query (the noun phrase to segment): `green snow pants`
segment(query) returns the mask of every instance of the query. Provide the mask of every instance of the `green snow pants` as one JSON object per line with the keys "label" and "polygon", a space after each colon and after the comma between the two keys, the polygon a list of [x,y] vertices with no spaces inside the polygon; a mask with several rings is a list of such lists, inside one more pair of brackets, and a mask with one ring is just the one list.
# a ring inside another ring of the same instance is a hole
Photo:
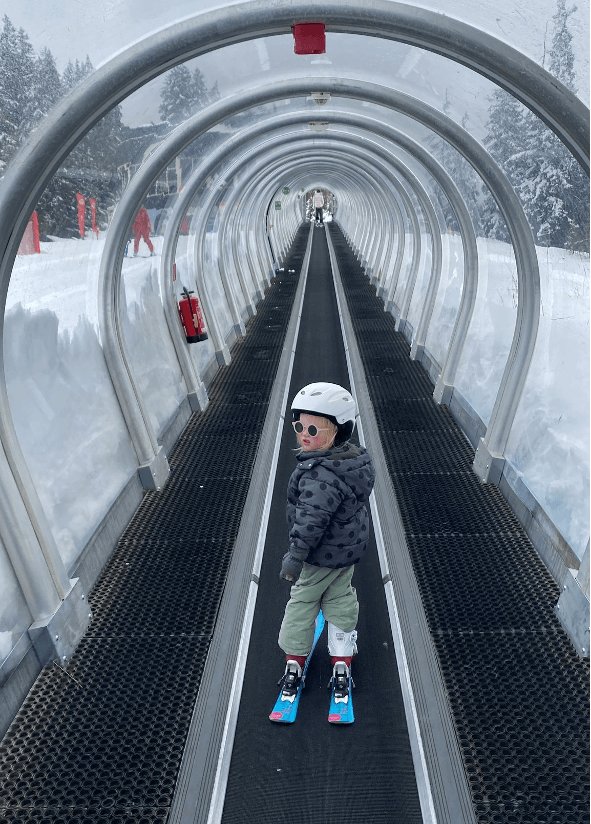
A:
{"label": "green snow pants", "polygon": [[286,654],[299,655],[307,655],[312,648],[316,618],[321,608],[327,622],[331,622],[345,632],[351,632],[357,625],[359,607],[355,588],[351,584],[354,566],[338,569],[314,566],[304,562],[302,571],[297,581],[291,588],[290,599],[287,603],[278,641],[280,647]]}

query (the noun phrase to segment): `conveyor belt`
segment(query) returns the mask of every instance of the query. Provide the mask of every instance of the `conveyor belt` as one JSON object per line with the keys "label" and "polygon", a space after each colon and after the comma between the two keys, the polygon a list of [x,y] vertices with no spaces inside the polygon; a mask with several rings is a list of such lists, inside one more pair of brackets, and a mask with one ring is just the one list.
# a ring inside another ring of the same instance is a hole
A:
{"label": "conveyor belt", "polygon": [[[353,576],[360,603],[359,652],[353,663],[356,723],[348,728],[336,728],[327,723],[330,693],[327,686],[331,673],[325,631],[311,662],[295,725],[275,725],[267,720],[278,692],[277,681],[284,671],[285,657],[277,645],[277,637],[290,586],[277,577],[287,542],[285,507],[287,481],[295,465],[293,450],[296,442],[288,415],[280,453],[250,647],[222,820],[223,824],[298,822],[317,824],[336,822],[340,824],[422,822],[386,605],[374,541]],[[293,398],[300,387],[318,379],[350,387],[324,230],[316,228],[289,396]]]}
{"label": "conveyor belt", "polygon": [[330,230],[388,466],[406,532],[406,538],[451,707],[479,824],[587,824],[589,819],[588,742],[589,661],[578,658],[553,611],[560,592],[498,488],[481,484],[471,469],[474,454],[446,408],[432,402],[432,386],[421,366],[409,359],[409,347],[375,293],[337,226]]}
{"label": "conveyor belt", "polygon": [[193,415],[170,458],[171,475],[162,493],[148,492],[89,598],[94,617],[66,672],[51,665],[42,672],[0,746],[0,822],[100,822],[104,824],[164,822],[168,816],[176,778],[236,538],[265,413],[292,308],[308,236],[307,227],[301,228],[286,259],[286,270],[274,282],[248,327],[248,335],[233,346],[231,364],[219,371],[209,389],[210,404],[205,412]]}

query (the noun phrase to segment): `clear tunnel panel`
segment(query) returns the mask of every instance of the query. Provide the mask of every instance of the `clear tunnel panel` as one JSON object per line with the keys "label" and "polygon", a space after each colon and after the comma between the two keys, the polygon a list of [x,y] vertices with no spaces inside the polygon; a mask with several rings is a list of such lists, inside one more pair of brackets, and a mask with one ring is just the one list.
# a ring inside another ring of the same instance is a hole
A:
{"label": "clear tunnel panel", "polygon": [[589,532],[589,370],[586,355],[589,351],[589,263],[588,256],[562,249],[538,249],[540,269],[541,301],[542,308],[535,353],[507,449],[507,456],[516,474],[515,483],[525,478],[529,488],[578,556],[582,557]]}
{"label": "clear tunnel panel", "polygon": [[[588,189],[588,182],[547,127],[520,104],[476,72],[432,52],[382,38],[328,32],[326,55],[295,56],[291,34],[261,38],[211,51],[150,81],[107,114],[70,153],[49,183],[37,206],[38,230],[28,229],[13,267],[7,298],[4,337],[7,390],[19,442],[66,567],[71,568],[139,463],[105,360],[99,328],[99,280],[106,242],[118,223],[118,207],[151,156],[189,117],[217,101],[244,95],[254,87],[292,78],[350,78],[408,94],[445,115],[477,141],[505,171],[525,211],[537,247],[542,295],[540,325],[533,359],[506,451],[510,484],[526,486],[576,553],[581,555],[588,533]],[[148,240],[140,236],[135,259],[133,230],[121,243],[122,283],[118,296],[124,340],[156,439],[161,437],[185,398],[187,388],[162,309],[163,285],[173,272],[159,269],[171,212],[201,164],[229,138],[285,113],[303,114],[303,122],[321,122],[325,112],[371,117],[412,137],[441,163],[463,195],[478,241],[478,287],[476,303],[455,381],[457,394],[487,428],[513,338],[519,300],[515,256],[507,226],[485,185],[467,161],[429,128],[401,112],[360,99],[335,96],[321,107],[308,96],[274,100],[216,124],[167,163],[147,185],[144,199],[151,225]],[[374,184],[355,158],[356,176],[316,159],[311,173],[266,179],[268,214],[248,212],[258,186],[251,185],[244,200],[233,201],[235,190],[255,169],[254,159],[222,190],[229,164],[260,147],[259,138],[250,147],[229,151],[191,200],[172,255],[177,275],[172,287],[178,301],[183,285],[196,291],[213,323],[209,339],[189,348],[198,375],[210,379],[220,362],[224,343],[235,335],[266,286],[295,221],[304,220],[303,198],[318,183],[336,195],[335,217],[354,238],[362,238],[368,211],[364,202]],[[2,27],[2,105],[13,117],[0,120],[0,176],[33,127],[38,135],[51,108],[117,53],[150,34],[220,4],[179,0],[172,9],[155,0],[110,3],[108,12],[87,0],[78,3],[75,16],[68,4],[38,3],[34,14],[18,0],[5,0]],[[588,22],[584,8],[568,10],[572,72],[553,43],[559,22],[557,0],[495,6],[451,0],[444,12],[512,46],[558,77],[584,101],[588,99]],[[442,274],[426,339],[426,353],[439,366],[444,364],[465,283],[464,242],[448,204],[418,162],[396,149],[426,186],[441,224]],[[405,203],[395,194],[403,226],[384,265],[382,295],[396,314],[409,296],[408,325],[416,331],[426,293],[434,246],[412,191],[408,192],[420,224],[416,235]],[[18,635],[24,620],[19,600],[10,641],[3,637],[0,658]],[[18,90],[31,78],[31,106],[14,108]],[[309,131],[319,143],[337,130],[331,123],[325,131]],[[349,125],[338,131],[363,136],[366,129]],[[366,247],[376,254],[380,238],[374,234]],[[391,145],[385,137],[371,138],[384,149]]]}

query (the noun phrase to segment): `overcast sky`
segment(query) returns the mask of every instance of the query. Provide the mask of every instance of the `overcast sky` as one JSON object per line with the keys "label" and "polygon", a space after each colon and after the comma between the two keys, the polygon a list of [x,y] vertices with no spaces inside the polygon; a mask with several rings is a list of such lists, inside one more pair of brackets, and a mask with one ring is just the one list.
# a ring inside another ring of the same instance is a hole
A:
{"label": "overcast sky", "polygon": [[[51,49],[61,72],[69,60],[83,60],[88,56],[95,67],[109,59],[113,54],[150,33],[178,19],[219,6],[231,5],[214,0],[174,0],[173,4],[157,0],[18,0],[0,0],[0,9],[17,28],[23,27],[37,53],[45,46]],[[540,63],[544,50],[544,39],[549,46],[552,29],[548,24],[556,10],[556,0],[458,0],[439,0],[439,2],[419,4],[464,20],[513,45]],[[288,37],[254,41],[236,46],[221,59],[215,52],[198,59],[209,86],[217,81],[221,92],[247,84],[249,76],[262,71],[273,73],[284,67],[290,71],[304,67],[302,60],[312,62],[310,58],[301,58],[293,56]],[[571,20],[579,95],[588,105],[589,71],[589,20],[587,1],[583,0]],[[455,83],[464,83],[454,66],[441,70],[449,61],[434,61],[426,55],[408,74],[407,81],[416,81],[444,94],[448,87],[453,95]],[[124,107],[124,119],[130,123],[158,121],[159,81],[155,81]],[[372,38],[363,59],[351,60],[349,75],[356,69],[370,66],[378,73],[376,80],[383,80],[382,71],[387,73],[389,57],[402,47],[390,42]],[[343,65],[337,59],[334,71],[343,70]],[[327,57],[331,57],[330,35],[327,42]],[[471,105],[468,93],[465,105]],[[567,7],[575,4],[567,0]],[[327,65],[323,71],[332,71]]]}

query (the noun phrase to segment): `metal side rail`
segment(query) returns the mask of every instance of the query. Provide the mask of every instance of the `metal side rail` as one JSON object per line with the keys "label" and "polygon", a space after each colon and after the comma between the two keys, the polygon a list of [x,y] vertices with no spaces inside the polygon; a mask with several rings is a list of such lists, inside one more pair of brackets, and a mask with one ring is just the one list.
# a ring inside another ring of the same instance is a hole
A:
{"label": "metal side rail", "polygon": [[[468,821],[466,785],[478,824],[582,824],[589,820],[588,757],[589,660],[579,658],[553,612],[560,591],[497,487],[481,484],[471,467],[474,453],[448,410],[432,401],[433,387],[421,365],[409,359],[409,347],[336,226],[330,228],[347,311],[343,313],[357,343],[351,357],[358,390],[370,400],[375,423],[366,433],[369,448],[375,450],[392,483],[379,510],[382,526],[390,520],[393,538],[386,546],[387,561],[405,642],[411,682],[416,685],[417,709],[437,821]],[[452,786],[443,771],[445,749],[451,755]],[[374,441],[376,431],[381,443],[381,454]],[[433,726],[433,717],[439,712],[442,721]],[[436,704],[430,704],[429,689],[434,692]],[[459,803],[457,819],[450,803]]]}

